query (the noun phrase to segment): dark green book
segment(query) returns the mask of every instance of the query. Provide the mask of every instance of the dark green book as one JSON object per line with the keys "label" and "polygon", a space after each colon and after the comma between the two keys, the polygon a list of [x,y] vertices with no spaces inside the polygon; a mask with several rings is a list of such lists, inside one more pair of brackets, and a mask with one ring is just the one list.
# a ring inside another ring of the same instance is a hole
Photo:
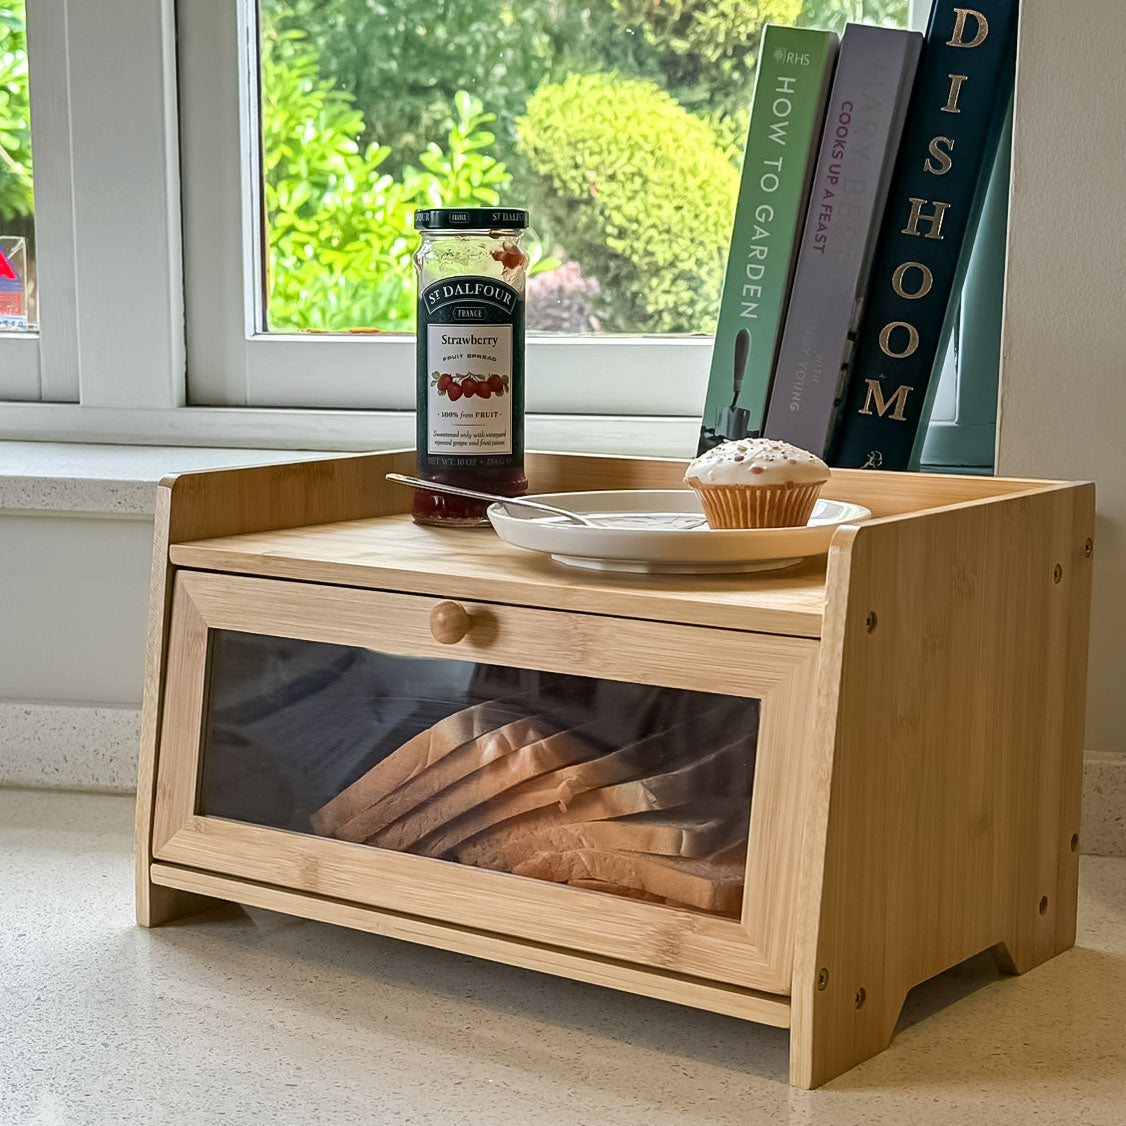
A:
{"label": "dark green book", "polygon": [[957,305],[957,299],[1013,81],[1018,0],[977,0],[975,8],[960,7],[951,0],[935,0],[873,265],[870,286],[854,352],[839,426],[829,460],[839,466],[900,470],[908,468],[921,440]]}
{"label": "dark green book", "polygon": [[737,205],[702,421],[699,453],[726,439],[760,435],[785,312],[838,42],[832,32],[768,25],[764,28]]}

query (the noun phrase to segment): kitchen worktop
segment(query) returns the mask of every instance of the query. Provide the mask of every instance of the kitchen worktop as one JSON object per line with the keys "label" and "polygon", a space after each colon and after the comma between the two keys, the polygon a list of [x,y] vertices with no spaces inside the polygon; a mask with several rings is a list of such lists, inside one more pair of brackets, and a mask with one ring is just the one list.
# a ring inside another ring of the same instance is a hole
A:
{"label": "kitchen worktop", "polygon": [[981,1122],[1114,1124],[1126,1122],[1126,859],[1083,857],[1077,947],[1018,979],[999,976],[988,957],[976,958],[912,993],[891,1049],[815,1092],[787,1087],[787,1032],[334,927],[231,906],[164,928],[146,932],[134,926],[131,798],[0,789],[0,982],[0,1118],[6,1125],[144,1122],[465,1124],[528,1123],[616,1126],[707,1123],[898,1124]]}

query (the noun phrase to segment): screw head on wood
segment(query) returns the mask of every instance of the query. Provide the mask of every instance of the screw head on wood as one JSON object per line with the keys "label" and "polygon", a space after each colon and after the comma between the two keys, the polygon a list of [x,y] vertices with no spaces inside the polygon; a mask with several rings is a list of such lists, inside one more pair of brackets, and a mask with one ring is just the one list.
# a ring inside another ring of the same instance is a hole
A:
{"label": "screw head on wood", "polygon": [[1053,579],[1056,584],[1061,583],[1063,572],[1062,564],[1057,563],[1054,568],[1053,573]]}
{"label": "screw head on wood", "polygon": [[1084,547],[1084,554],[1085,558],[1091,558],[1093,553],[1093,541],[1090,537],[1085,540]]}
{"label": "screw head on wood", "polygon": [[875,611],[871,610],[867,614],[865,623],[867,632],[872,633],[876,628],[878,621],[877,615]]}
{"label": "screw head on wood", "polygon": [[817,979],[817,989],[821,991],[825,990],[828,984],[829,978],[829,973],[827,968],[823,967],[819,971]]}

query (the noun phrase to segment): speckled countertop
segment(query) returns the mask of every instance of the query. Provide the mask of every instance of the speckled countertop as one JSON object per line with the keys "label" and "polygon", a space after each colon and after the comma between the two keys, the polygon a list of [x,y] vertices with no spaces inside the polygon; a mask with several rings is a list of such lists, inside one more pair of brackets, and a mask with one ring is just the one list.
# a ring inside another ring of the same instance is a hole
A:
{"label": "speckled countertop", "polygon": [[1083,857],[1078,947],[1020,978],[1000,978],[988,958],[975,959],[912,993],[892,1049],[816,1092],[794,1091],[786,1083],[787,1036],[777,1030],[319,924],[229,907],[152,932],[135,928],[132,915],[131,802],[128,798],[0,790],[0,1121],[5,1126],[91,1124],[464,1124],[624,1126],[784,1123],[835,1126],[1067,1123],[1119,1126],[1126,1121],[1126,860]]}

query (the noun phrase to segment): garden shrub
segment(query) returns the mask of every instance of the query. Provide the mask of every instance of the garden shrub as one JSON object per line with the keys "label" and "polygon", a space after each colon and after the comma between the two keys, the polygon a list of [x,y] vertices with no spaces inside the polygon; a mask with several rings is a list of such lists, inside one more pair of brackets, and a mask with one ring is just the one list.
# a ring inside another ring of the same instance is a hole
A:
{"label": "garden shrub", "polygon": [[517,123],[520,147],[551,189],[548,201],[569,253],[613,300],[601,313],[603,330],[625,332],[713,331],[739,176],[727,151],[707,123],[689,113],[656,85],[611,74],[573,75],[561,83],[542,86],[529,101],[527,112]]}
{"label": "garden shrub", "polygon": [[794,24],[802,11],[802,0],[659,0],[611,0],[613,11],[624,27],[639,28],[647,43],[658,52],[665,86],[681,104],[694,112],[736,113],[750,102],[763,23]]}

